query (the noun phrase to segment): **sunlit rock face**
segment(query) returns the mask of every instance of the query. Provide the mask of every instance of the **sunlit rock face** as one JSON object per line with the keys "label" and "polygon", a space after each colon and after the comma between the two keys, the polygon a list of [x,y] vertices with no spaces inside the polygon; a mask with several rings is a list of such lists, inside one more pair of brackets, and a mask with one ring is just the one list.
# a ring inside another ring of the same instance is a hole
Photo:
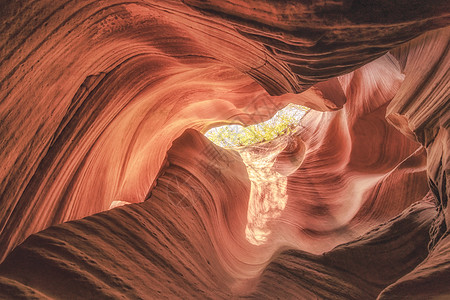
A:
{"label": "sunlit rock face", "polygon": [[[420,299],[450,297],[449,192],[450,8],[447,1],[265,1],[261,0],[241,1],[21,1],[2,3],[0,51],[0,181],[0,298],[97,298],[245,298]],[[249,124],[264,121],[289,102],[311,107],[292,136],[238,151],[221,149],[200,134],[213,126],[228,123]]]}

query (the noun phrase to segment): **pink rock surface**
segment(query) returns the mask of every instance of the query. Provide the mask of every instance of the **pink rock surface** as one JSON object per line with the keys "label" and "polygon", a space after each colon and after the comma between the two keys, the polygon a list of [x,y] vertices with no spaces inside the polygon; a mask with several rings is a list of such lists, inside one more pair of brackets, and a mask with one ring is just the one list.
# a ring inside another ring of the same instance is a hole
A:
{"label": "pink rock surface", "polygon": [[[450,225],[449,199],[450,11],[448,1],[267,1],[263,0],[77,1],[3,1],[0,16],[0,162],[0,294],[2,298],[142,298],[294,298],[373,299],[449,297],[448,229]],[[291,137],[235,152],[218,148],[200,134],[213,126],[228,123],[253,124],[267,119],[290,102],[312,108]]]}

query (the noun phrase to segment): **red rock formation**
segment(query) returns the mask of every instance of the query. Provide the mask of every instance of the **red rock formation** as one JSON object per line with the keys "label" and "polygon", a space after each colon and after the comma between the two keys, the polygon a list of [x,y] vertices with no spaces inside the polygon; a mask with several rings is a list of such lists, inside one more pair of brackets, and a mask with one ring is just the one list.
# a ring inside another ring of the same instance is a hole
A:
{"label": "red rock formation", "polygon": [[[446,0],[427,3],[420,1],[195,1],[23,1],[2,2],[0,29],[0,150],[0,259],[0,293],[3,298],[227,298],[240,295],[256,298],[411,298],[446,297],[450,292],[446,283],[450,268],[448,232],[450,221],[448,204],[449,190],[449,31],[450,8]],[[258,145],[257,157],[271,157],[264,168],[246,166],[237,153],[215,147],[198,132],[226,122],[249,124],[264,121],[289,102],[307,105],[313,109],[302,121],[291,140]],[[264,235],[258,246],[249,242],[246,233],[250,227]],[[134,203],[109,210],[116,203]]]}
{"label": "red rock formation", "polygon": [[[279,248],[272,245],[254,246],[247,242],[243,234],[246,222],[246,212],[250,186],[245,168],[237,154],[214,146],[197,132],[189,131],[175,141],[169,152],[165,164],[147,201],[120,207],[79,220],[55,226],[34,235],[9,255],[0,267],[2,297],[22,295],[28,293],[42,294],[54,298],[121,298],[157,298],[161,297],[202,298],[227,298],[234,294],[249,295],[258,299],[265,296],[271,298],[276,282],[282,279],[283,285],[276,287],[278,295],[305,297],[316,294],[322,297],[342,297],[348,294],[351,298],[374,297],[386,286],[408,272],[426,256],[429,237],[428,232],[436,212],[434,204],[423,202],[417,204],[396,218],[352,242],[320,256],[298,250],[276,253],[270,261],[266,259]],[[378,259],[386,261],[385,251],[390,251],[390,259],[403,262],[393,269],[391,261],[372,263]],[[251,279],[264,269],[261,279],[256,283]],[[225,180],[229,185],[219,184]],[[343,295],[340,289],[347,289]]]}

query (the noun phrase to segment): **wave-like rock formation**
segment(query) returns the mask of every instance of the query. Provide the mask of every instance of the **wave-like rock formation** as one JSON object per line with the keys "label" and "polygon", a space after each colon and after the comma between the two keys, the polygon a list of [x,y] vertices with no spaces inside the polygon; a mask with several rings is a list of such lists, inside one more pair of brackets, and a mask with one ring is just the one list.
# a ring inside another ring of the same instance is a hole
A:
{"label": "wave-like rock formation", "polygon": [[[1,2],[0,23],[0,207],[0,296],[6,299],[97,299],[224,298],[283,299],[425,299],[450,297],[449,183],[450,107],[450,7],[447,1],[377,1],[157,0],[119,1],[25,0]],[[200,133],[224,123],[251,124],[266,120],[289,102],[312,108],[289,136],[234,151],[216,147]]]}

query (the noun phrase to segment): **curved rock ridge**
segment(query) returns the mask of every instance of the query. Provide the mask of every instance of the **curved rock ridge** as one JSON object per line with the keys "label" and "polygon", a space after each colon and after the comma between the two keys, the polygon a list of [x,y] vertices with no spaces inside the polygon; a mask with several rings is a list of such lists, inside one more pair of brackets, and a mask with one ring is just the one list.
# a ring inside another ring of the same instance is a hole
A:
{"label": "curved rock ridge", "polygon": [[[276,297],[287,299],[299,298],[304,299],[375,299],[386,286],[406,274],[418,264],[428,253],[427,248],[429,227],[435,215],[435,209],[433,204],[422,202],[414,205],[395,218],[371,231],[356,240],[338,247],[322,255],[313,255],[306,252],[295,250],[287,250],[277,254],[265,269],[255,291],[251,296],[256,299],[272,299]],[[274,281],[280,284],[276,292],[272,289]],[[413,232],[405,228],[415,228]],[[402,264],[394,263],[402,260]],[[387,256],[385,251],[390,252]]]}
{"label": "curved rock ridge", "polygon": [[[447,1],[366,1],[166,0],[108,1],[76,0],[23,0],[1,2],[0,26],[0,262],[0,296],[6,299],[29,298],[84,299],[227,298],[380,299],[449,297],[449,213],[450,80],[450,7]],[[214,126],[230,123],[253,124],[266,120],[290,102],[312,108],[291,136],[234,152],[216,147],[200,134]]]}
{"label": "curved rock ridge", "polygon": [[[271,245],[255,246],[246,241],[243,234],[247,222],[246,213],[250,184],[244,164],[236,153],[218,148],[197,132],[188,130],[173,144],[147,201],[123,206],[82,219],[55,226],[31,236],[13,251],[0,266],[0,291],[3,298],[32,297],[69,298],[73,299],[90,298],[228,298],[232,296],[243,296],[257,299],[278,296],[312,297],[313,296],[346,298],[375,297],[383,288],[408,272],[427,256],[430,237],[428,232],[437,211],[433,202],[419,202],[395,218],[356,240],[321,255],[314,255],[300,250],[278,251],[279,246]],[[397,249],[390,252],[390,259],[403,262],[396,268],[392,268],[391,261],[372,263],[379,259],[383,261],[386,249]],[[273,282],[267,278],[285,282],[282,289],[273,290]],[[217,184],[226,179],[227,185]]]}
{"label": "curved rock ridge", "polygon": [[271,116],[276,110],[289,102],[304,103],[321,110],[337,109],[343,105],[343,97],[335,97],[329,92],[336,85],[333,79],[298,95],[288,94],[272,98],[253,78],[270,92],[276,94],[294,91],[290,86],[292,73],[281,63],[271,57],[262,45],[243,37],[228,25],[204,17],[176,1],[163,2],[124,2],[68,1],[54,7],[49,1],[19,2],[12,1],[3,5],[1,29],[3,33],[0,71],[1,81],[1,159],[4,163],[0,171],[0,195],[5,201],[5,209],[0,210],[0,250],[2,257],[28,235],[51,225],[83,217],[108,208],[113,201],[142,202],[171,142],[188,127],[200,129],[205,125],[226,120],[235,122],[256,123]]}
{"label": "curved rock ridge", "polygon": [[450,253],[449,240],[449,235],[442,239],[436,247],[428,254],[427,258],[409,273],[398,280],[389,286],[379,295],[379,299],[407,298],[412,299],[421,299],[428,298],[443,299],[448,298],[450,294],[448,286],[445,282],[445,278],[449,278],[450,274],[450,268],[449,257]]}
{"label": "curved rock ridge", "polygon": [[[422,143],[427,149],[427,173],[430,186],[441,205],[439,209],[442,216],[436,222],[435,240],[439,239],[439,235],[447,231],[450,227],[450,213],[448,205],[450,183],[448,177],[450,167],[449,156],[450,141],[449,137],[450,115],[450,55],[449,51],[450,41],[450,31],[449,28],[431,32],[421,38],[399,48],[392,52],[398,57],[405,74],[405,81],[388,108],[387,119],[406,135],[414,138]],[[424,64],[428,67],[423,68]]]}
{"label": "curved rock ridge", "polygon": [[[346,103],[341,111],[323,112],[312,111],[302,119],[302,129],[297,134],[305,144],[306,151],[304,159],[298,169],[288,176],[287,190],[288,198],[285,210],[279,219],[282,232],[290,232],[295,236],[303,235],[309,247],[298,245],[296,246],[314,253],[320,253],[349,240],[365,232],[368,228],[395,216],[412,203],[421,200],[429,190],[426,181],[426,153],[419,144],[406,138],[385,120],[386,107],[403,82],[403,77],[396,59],[389,54],[355,71],[337,78],[346,98]],[[414,185],[406,187],[402,184],[406,182]],[[289,241],[299,240],[290,236]],[[357,89],[364,85],[366,89]]]}
{"label": "curved rock ridge", "polygon": [[243,1],[237,0],[224,1],[216,0],[184,0],[182,1],[207,15],[215,17],[234,25],[241,34],[250,39],[262,43],[277,60],[285,62],[296,76],[296,82],[300,89],[310,84],[343,74],[376,58],[402,43],[418,36],[425,31],[448,25],[450,7],[446,0],[439,0],[425,4],[421,1],[388,1],[382,0],[372,1],[368,0],[356,1],[280,1],[258,0]]}

